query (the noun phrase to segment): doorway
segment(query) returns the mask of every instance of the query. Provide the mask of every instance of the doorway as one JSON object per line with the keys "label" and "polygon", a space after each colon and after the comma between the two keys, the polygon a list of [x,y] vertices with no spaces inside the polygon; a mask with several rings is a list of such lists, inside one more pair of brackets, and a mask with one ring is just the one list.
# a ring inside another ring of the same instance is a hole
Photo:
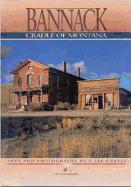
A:
{"label": "doorway", "polygon": [[28,106],[31,101],[32,103],[32,92],[28,92],[27,95],[27,104]]}
{"label": "doorway", "polygon": [[94,97],[94,110],[97,110],[98,108],[98,96],[96,94]]}
{"label": "doorway", "polygon": [[103,109],[102,100],[102,95],[99,95],[98,98],[98,109]]}

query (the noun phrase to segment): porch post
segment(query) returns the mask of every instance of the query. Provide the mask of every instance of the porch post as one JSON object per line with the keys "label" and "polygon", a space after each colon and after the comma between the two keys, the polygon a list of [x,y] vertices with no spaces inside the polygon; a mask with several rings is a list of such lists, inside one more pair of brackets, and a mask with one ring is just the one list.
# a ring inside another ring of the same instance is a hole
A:
{"label": "porch post", "polygon": [[120,105],[120,92],[118,87],[118,109]]}
{"label": "porch post", "polygon": [[21,93],[21,89],[20,92],[20,105],[22,102]]}
{"label": "porch post", "polygon": [[93,103],[93,101],[94,97],[92,93],[92,110],[94,108]]}
{"label": "porch post", "polygon": [[42,92],[42,88],[41,91],[41,104],[43,100],[42,95],[43,97]]}
{"label": "porch post", "polygon": [[112,93],[112,104],[114,107],[114,93]]}
{"label": "porch post", "polygon": [[30,102],[30,91],[28,91],[28,106]]}

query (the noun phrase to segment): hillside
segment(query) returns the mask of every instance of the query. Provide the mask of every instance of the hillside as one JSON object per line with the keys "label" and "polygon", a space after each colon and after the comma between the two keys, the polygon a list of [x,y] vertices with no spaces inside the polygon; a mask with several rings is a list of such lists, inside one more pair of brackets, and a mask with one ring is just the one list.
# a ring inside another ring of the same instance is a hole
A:
{"label": "hillside", "polygon": [[13,84],[3,84],[5,85],[1,85],[1,107],[2,111],[8,110],[7,109],[11,104],[13,107],[13,93],[10,92],[11,86],[12,88]]}

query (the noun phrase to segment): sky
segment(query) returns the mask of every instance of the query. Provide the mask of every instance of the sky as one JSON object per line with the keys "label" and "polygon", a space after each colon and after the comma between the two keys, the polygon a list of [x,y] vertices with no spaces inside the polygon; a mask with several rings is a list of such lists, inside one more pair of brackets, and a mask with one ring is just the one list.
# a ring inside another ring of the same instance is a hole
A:
{"label": "sky", "polygon": [[2,72],[1,73],[1,84],[7,84],[13,82],[13,76],[8,73],[17,66],[19,62],[22,62],[28,59],[31,59],[37,62],[43,63],[58,69],[61,69],[61,65],[62,61],[67,61],[67,72],[76,75],[76,68],[80,66],[81,73],[81,77],[87,79],[96,79],[111,78],[120,77],[120,86],[130,91],[131,91],[131,84],[130,86],[131,78],[131,60],[130,55],[131,51],[130,46],[130,41],[128,40],[78,40],[20,40],[5,40],[1,42],[1,51],[7,49],[7,53],[1,61]]}

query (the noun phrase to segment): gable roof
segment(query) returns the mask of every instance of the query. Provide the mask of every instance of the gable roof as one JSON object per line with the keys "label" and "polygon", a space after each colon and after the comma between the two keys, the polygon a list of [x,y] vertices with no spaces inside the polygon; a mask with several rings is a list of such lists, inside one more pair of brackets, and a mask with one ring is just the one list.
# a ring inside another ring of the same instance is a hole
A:
{"label": "gable roof", "polygon": [[27,59],[27,60],[20,64],[15,68],[11,71],[10,70],[10,74],[15,74],[16,73],[22,68],[31,62],[35,63],[37,67],[38,63],[41,67],[42,65],[45,70],[45,66],[46,66],[48,70],[49,68],[55,70],[61,74],[66,74],[75,78],[76,78],[76,76],[78,80],[86,80],[80,77],[78,77],[75,75],[71,74],[67,72],[63,72],[63,71],[50,66],[46,64],[44,64],[34,61],[30,59]]}
{"label": "gable roof", "polygon": [[39,64],[44,67],[46,66],[49,67],[48,65],[36,62],[30,59],[27,59],[27,60],[18,65],[17,67],[10,71],[10,74],[15,74],[16,73],[22,68],[31,62],[33,62]]}

